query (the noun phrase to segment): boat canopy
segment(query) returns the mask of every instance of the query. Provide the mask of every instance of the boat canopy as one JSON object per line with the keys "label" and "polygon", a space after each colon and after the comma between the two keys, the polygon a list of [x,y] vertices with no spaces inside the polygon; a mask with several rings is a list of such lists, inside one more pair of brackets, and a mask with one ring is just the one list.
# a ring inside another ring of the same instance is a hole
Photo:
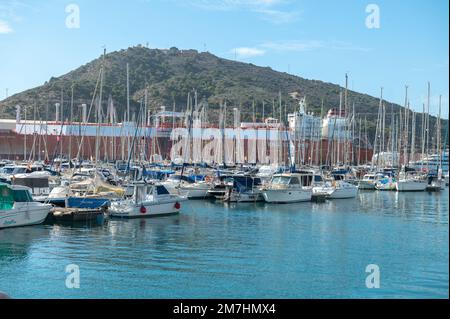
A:
{"label": "boat canopy", "polygon": [[14,200],[13,193],[12,189],[6,184],[2,183],[0,183],[0,210],[7,210],[12,208],[14,204]]}
{"label": "boat canopy", "polygon": [[175,173],[175,171],[171,170],[144,170],[143,172],[143,176],[148,177],[152,179],[162,180],[168,176]]}
{"label": "boat canopy", "polygon": [[261,180],[262,179],[253,177],[247,176],[234,176],[233,179],[233,188],[238,190],[240,191],[244,191],[253,189],[253,187],[261,185]]}
{"label": "boat canopy", "polygon": [[28,187],[19,186],[13,187],[9,185],[4,183],[0,183],[0,210],[12,209],[14,202],[32,202],[33,200],[30,192]]}

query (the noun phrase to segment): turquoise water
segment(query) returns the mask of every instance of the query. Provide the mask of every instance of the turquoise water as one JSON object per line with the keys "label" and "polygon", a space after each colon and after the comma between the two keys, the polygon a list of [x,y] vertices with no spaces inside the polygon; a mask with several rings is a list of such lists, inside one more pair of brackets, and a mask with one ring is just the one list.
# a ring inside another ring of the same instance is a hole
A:
{"label": "turquoise water", "polygon": [[[110,220],[98,225],[46,225],[0,230],[0,290],[16,298],[351,298],[449,298],[449,258],[448,193],[360,192],[357,199],[337,200],[319,204],[309,203],[275,205],[263,204],[223,204],[205,201],[190,201],[184,205],[182,214],[176,216],[136,220]],[[380,270],[380,289],[368,289],[365,285],[367,264],[377,264]],[[69,264],[78,264],[80,273],[80,289],[67,289],[65,267]]]}

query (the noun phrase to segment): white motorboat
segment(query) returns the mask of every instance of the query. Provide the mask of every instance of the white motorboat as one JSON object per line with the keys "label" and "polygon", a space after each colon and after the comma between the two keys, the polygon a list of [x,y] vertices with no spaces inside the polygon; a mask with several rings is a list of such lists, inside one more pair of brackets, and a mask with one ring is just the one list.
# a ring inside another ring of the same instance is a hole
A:
{"label": "white motorboat", "polygon": [[[268,186],[263,189],[263,196],[266,202],[273,203],[286,203],[311,201],[312,195],[312,189],[310,186],[313,179],[313,175],[307,175],[295,173],[287,173],[285,174],[277,174],[273,176]],[[304,178],[309,176],[312,178]]]}
{"label": "white motorboat", "polygon": [[383,179],[383,175],[379,173],[368,173],[370,174],[365,174],[358,184],[358,189],[361,190],[375,190],[376,188],[376,184],[382,177]]}
{"label": "white motorboat", "polygon": [[212,187],[207,182],[203,181],[194,182],[194,183],[179,185],[175,187],[176,194],[183,196],[185,196],[190,199],[202,198],[209,197],[208,190]]}
{"label": "white motorboat", "polygon": [[50,191],[50,172],[46,171],[33,171],[35,172],[14,175],[11,179],[11,184],[16,185],[20,185],[29,187],[32,193],[33,198],[38,201],[45,199],[49,195]]}
{"label": "white motorboat", "polygon": [[1,183],[0,186],[0,228],[34,225],[44,222],[52,207],[52,205],[40,203],[33,201],[30,188],[24,186],[14,185],[13,186]]}
{"label": "white motorboat", "polygon": [[164,185],[170,194],[177,195],[185,196],[190,199],[200,198],[204,198],[210,196],[207,190],[210,190],[211,186],[208,182],[204,181],[195,181],[186,176],[175,174],[177,175],[172,175],[165,181],[160,184]]}
{"label": "white motorboat", "polygon": [[161,184],[135,183],[134,188],[133,197],[112,202],[109,211],[110,215],[114,217],[136,218],[160,216],[175,214],[180,212],[182,202],[187,200],[187,198],[177,195],[170,194],[166,188]]}

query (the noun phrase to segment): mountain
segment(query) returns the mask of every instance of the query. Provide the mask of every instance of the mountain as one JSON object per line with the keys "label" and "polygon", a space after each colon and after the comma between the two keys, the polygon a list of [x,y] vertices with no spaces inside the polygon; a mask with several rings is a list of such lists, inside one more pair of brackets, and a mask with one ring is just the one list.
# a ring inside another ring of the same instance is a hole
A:
{"label": "mountain", "polygon": [[[241,120],[252,120],[253,100],[257,116],[261,116],[263,100],[265,105],[265,116],[272,112],[275,103],[277,118],[279,114],[278,103],[279,91],[281,94],[283,107],[289,112],[297,108],[297,102],[290,97],[289,93],[297,92],[302,96],[306,96],[307,110],[320,113],[323,100],[325,113],[330,108],[339,106],[339,92],[343,89],[337,85],[316,80],[311,80],[251,64],[224,59],[207,52],[200,53],[195,50],[180,50],[173,48],[167,50],[151,49],[139,46],[106,54],[104,58],[104,70],[103,103],[105,110],[108,97],[111,96],[118,111],[119,120],[122,120],[126,105],[126,64],[129,63],[130,103],[133,113],[138,109],[146,86],[148,90],[148,100],[150,107],[154,110],[165,104],[170,110],[175,102],[176,110],[185,110],[188,92],[196,89],[199,101],[207,101],[209,106],[209,120],[217,121],[220,104],[226,102],[229,107],[239,107],[241,111]],[[16,105],[28,108],[27,115],[29,119],[33,117],[33,110],[36,105],[38,118],[54,118],[54,104],[61,101],[63,95],[65,118],[67,116],[71,99],[71,87],[73,86],[75,107],[84,103],[90,105],[102,63],[102,56],[92,61],[60,77],[53,77],[40,86],[14,95],[0,102],[0,116],[14,118]],[[367,118],[367,125],[370,136],[374,135],[379,102],[379,98],[348,90],[348,104],[351,109],[353,103],[358,117]],[[391,112],[398,113],[401,106],[386,102],[386,127],[389,127]],[[431,128],[434,129],[435,118],[430,118]],[[418,116],[416,120],[420,127],[422,117]],[[74,120],[78,118],[78,111],[74,111]]]}

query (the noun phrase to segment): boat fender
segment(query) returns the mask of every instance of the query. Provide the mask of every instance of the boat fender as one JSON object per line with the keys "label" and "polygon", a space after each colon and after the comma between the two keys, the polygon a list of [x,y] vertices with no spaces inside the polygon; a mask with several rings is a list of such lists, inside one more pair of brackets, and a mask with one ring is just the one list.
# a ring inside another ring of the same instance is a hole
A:
{"label": "boat fender", "polygon": [[140,212],[143,214],[144,214],[148,211],[147,210],[145,206],[141,206],[140,208]]}
{"label": "boat fender", "polygon": [[181,204],[178,202],[177,201],[174,205],[175,210],[176,209],[180,209],[181,208]]}

